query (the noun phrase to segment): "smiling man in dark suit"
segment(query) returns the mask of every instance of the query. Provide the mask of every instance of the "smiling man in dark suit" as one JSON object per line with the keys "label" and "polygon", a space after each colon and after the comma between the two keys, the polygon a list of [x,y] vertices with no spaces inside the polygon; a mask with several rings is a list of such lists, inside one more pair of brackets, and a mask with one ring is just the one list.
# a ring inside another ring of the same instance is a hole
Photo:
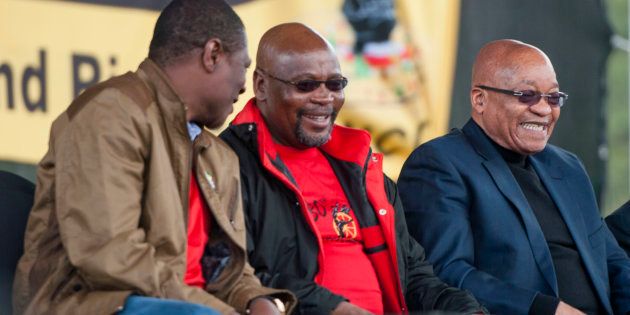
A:
{"label": "smiling man in dark suit", "polygon": [[601,219],[589,179],[579,159],[573,154],[547,143],[568,96],[560,91],[554,69],[548,57],[539,48],[514,40],[500,40],[489,43],[481,49],[474,63],[471,92],[472,118],[461,130],[457,129],[416,149],[405,163],[398,183],[411,235],[425,247],[438,275],[449,284],[471,291],[493,314],[627,314],[630,310],[630,262]]}

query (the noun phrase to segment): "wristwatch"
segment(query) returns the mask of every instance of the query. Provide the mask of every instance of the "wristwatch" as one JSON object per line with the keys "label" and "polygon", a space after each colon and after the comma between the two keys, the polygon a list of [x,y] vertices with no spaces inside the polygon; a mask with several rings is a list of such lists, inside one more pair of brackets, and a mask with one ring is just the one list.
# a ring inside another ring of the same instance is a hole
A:
{"label": "wristwatch", "polygon": [[278,298],[274,298],[270,300],[275,304],[275,305],[278,309],[281,314],[285,314],[286,310],[284,303]]}
{"label": "wristwatch", "polygon": [[[285,314],[286,312],[286,308],[284,304],[279,298],[275,298],[267,296],[260,296],[272,302],[277,308],[281,314]],[[251,309],[250,311],[249,305],[248,308],[246,310],[246,314],[251,314]]]}

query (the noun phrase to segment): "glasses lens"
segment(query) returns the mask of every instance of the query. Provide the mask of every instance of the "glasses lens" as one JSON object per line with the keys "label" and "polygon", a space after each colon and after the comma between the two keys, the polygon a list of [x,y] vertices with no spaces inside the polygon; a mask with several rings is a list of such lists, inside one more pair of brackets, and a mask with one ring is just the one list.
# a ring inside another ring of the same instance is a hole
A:
{"label": "glasses lens", "polygon": [[546,99],[549,105],[555,105],[553,106],[562,105],[563,99],[562,95],[560,93],[556,92],[552,93],[550,93],[549,96],[546,97]]}
{"label": "glasses lens", "polygon": [[528,105],[531,106],[539,102],[541,98],[541,94],[534,92],[536,91],[529,90],[520,91],[522,92],[522,94],[518,99],[520,102]]}
{"label": "glasses lens", "polygon": [[347,84],[347,79],[343,78],[344,79],[333,79],[325,81],[325,86],[331,91],[338,92],[336,91],[341,91]]}
{"label": "glasses lens", "polygon": [[319,81],[311,80],[302,80],[297,82],[296,81],[295,85],[298,90],[302,92],[309,92],[313,91],[319,87],[320,83]]}

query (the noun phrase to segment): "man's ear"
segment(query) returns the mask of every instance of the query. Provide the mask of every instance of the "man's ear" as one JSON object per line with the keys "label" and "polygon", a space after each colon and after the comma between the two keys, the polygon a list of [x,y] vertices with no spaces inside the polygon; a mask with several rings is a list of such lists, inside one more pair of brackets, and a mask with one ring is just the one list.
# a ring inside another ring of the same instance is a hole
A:
{"label": "man's ear", "polygon": [[210,38],[205,44],[203,48],[202,59],[202,63],[205,70],[209,72],[213,72],[216,68],[217,64],[224,55],[225,53],[224,48],[220,39],[214,38]]}
{"label": "man's ear", "polygon": [[484,113],[483,112],[485,108],[486,99],[484,91],[482,89],[475,87],[473,87],[470,92],[470,99],[473,111],[480,115]]}
{"label": "man's ear", "polygon": [[264,76],[260,74],[259,70],[254,70],[253,79],[253,86],[254,94],[258,102],[266,100],[267,89],[265,80]]}

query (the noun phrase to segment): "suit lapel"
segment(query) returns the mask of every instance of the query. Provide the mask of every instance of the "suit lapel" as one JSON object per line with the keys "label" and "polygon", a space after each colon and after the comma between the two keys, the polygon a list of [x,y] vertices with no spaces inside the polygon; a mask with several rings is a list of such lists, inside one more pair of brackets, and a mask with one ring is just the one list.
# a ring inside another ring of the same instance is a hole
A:
{"label": "suit lapel", "polygon": [[[572,194],[572,184],[564,175],[565,172],[561,166],[551,161],[545,151],[544,151],[530,158],[531,163],[549,194],[555,203],[576,245],[578,251],[588,273],[596,289],[597,294],[601,301],[605,301],[609,298],[605,295],[607,285],[597,273],[597,267],[592,257],[590,247],[590,242],[588,238],[588,232],[582,218],[579,197]],[[602,305],[607,305],[607,303],[602,303]]]}
{"label": "suit lapel", "polygon": [[462,130],[477,152],[487,160],[482,163],[492,178],[500,192],[513,204],[516,209],[526,231],[529,243],[534,257],[542,274],[549,286],[557,296],[558,292],[557,280],[551,256],[546,240],[538,222],[519,186],[517,182],[503,158],[480,128],[471,119]]}

